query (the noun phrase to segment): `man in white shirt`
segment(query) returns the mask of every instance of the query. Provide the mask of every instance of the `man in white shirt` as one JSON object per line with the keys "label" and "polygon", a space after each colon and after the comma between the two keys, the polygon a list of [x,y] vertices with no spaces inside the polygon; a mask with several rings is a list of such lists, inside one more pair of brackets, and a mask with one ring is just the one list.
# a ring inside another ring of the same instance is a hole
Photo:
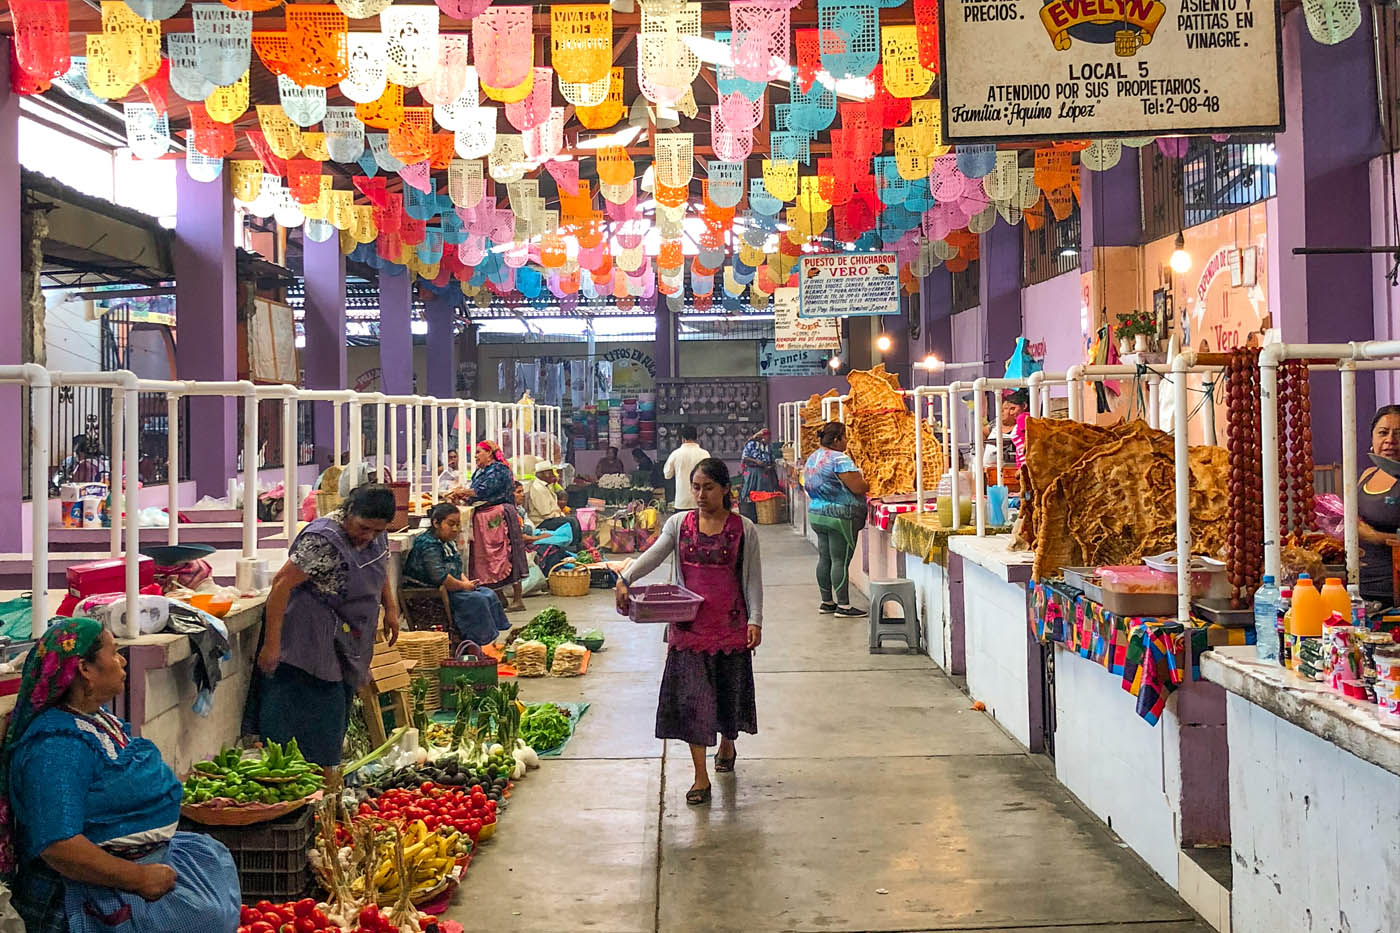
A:
{"label": "man in white shirt", "polygon": [[558,467],[546,461],[540,461],[535,466],[535,478],[524,484],[525,506],[528,520],[535,528],[537,532],[554,530],[566,524],[571,527],[573,535],[570,549],[575,549],[581,545],[581,531],[578,521],[575,517],[563,514],[562,489],[556,485],[558,480]]}
{"label": "man in white shirt", "polygon": [[459,458],[457,449],[449,449],[446,456],[447,467],[437,478],[438,494],[442,495],[461,485],[461,480],[459,472]]}
{"label": "man in white shirt", "polygon": [[691,475],[696,465],[710,456],[709,452],[698,444],[698,432],[694,425],[686,424],[681,427],[682,444],[670,454],[664,466],[664,478],[675,480],[674,508],[678,511],[685,510],[694,510],[697,506],[691,487]]}

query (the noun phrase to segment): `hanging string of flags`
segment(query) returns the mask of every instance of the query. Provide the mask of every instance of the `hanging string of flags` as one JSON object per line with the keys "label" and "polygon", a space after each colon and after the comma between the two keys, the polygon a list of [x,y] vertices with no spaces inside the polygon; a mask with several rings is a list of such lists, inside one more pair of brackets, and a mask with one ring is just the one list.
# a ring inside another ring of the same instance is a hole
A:
{"label": "hanging string of flags", "polygon": [[[279,0],[196,2],[181,0],[101,0],[98,27],[77,40],[66,0],[12,0],[14,90],[24,94],[59,90],[80,100],[121,102],[129,147],[138,159],[167,157],[179,132],[190,177],[211,184],[227,172],[232,195],[246,209],[321,242],[337,236],[343,252],[377,266],[398,265],[443,287],[453,281],[482,306],[498,295],[564,303],[610,297],[622,305],[667,301],[765,308],[776,288],[790,283],[804,251],[893,250],[907,291],[939,264],[958,272],[978,257],[978,236],[999,222],[1039,227],[1069,219],[1080,197],[1081,171],[1109,171],[1129,149],[1155,143],[1168,158],[1182,155],[1185,140],[1151,136],[1045,143],[1033,151],[947,143],[936,85],[940,70],[938,0],[820,0],[795,24],[796,0],[732,0],[724,23],[692,1],[646,0],[623,20],[608,3],[556,4],[539,18],[529,5],[495,5],[489,0],[436,0],[435,6],[371,0],[284,4]],[[1361,23],[1354,3],[1307,0],[1303,7],[1314,39],[1336,44]]]}

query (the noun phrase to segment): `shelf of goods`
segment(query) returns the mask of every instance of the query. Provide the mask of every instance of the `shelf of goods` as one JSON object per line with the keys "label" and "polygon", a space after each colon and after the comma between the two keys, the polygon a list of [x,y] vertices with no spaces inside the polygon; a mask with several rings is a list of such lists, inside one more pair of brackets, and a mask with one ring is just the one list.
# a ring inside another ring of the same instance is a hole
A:
{"label": "shelf of goods", "polygon": [[698,442],[715,456],[736,460],[750,436],[765,423],[767,416],[767,387],[764,380],[727,377],[675,380],[658,380],[656,387],[655,416],[657,421],[656,442],[660,456],[666,456],[680,444],[680,427],[686,424],[695,425],[699,434]]}

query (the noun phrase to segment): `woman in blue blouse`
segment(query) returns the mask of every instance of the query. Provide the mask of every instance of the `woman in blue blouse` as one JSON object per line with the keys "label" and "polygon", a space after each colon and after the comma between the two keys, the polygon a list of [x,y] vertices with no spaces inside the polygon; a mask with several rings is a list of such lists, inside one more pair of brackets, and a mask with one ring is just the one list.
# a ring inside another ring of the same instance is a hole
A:
{"label": "woman in blue blouse", "polygon": [[868,485],[859,468],[847,453],[847,429],[842,422],[828,422],[820,431],[818,449],[811,454],[804,467],[803,483],[808,499],[810,524],[817,538],[818,560],[816,572],[821,598],[818,612],[846,617],[865,616],[866,612],[851,606],[849,594],[849,565],[855,554],[859,523],[863,523]]}
{"label": "woman in blue blouse", "polygon": [[0,806],[0,870],[13,885],[13,903],[31,933],[96,933],[114,930],[147,933],[182,930],[232,931],[238,924],[240,883],[231,856],[223,844],[201,834],[176,832],[183,788],[149,739],[131,738],[127,726],[102,708],[124,689],[125,665],[112,635],[93,619],[77,618],[59,622],[45,633],[26,659],[20,691],[0,758],[0,782],[7,791]]}
{"label": "woman in blue blouse", "polygon": [[511,586],[514,598],[507,611],[524,611],[521,582],[529,572],[521,519],[514,503],[514,477],[499,447],[491,441],[481,441],[474,450],[475,468],[470,481],[471,486],[465,497],[476,504],[472,519],[473,538],[470,562],[471,577],[499,591]]}
{"label": "woman in blue blouse", "polygon": [[461,532],[461,519],[458,507],[449,503],[439,503],[427,514],[432,528],[418,535],[405,561],[403,572],[407,581],[431,587],[446,587],[452,610],[452,625],[458,638],[483,645],[493,642],[500,632],[510,628],[499,598],[492,590],[464,577],[463,564],[457,545]]}
{"label": "woman in blue blouse", "polygon": [[771,430],[763,428],[750,437],[741,454],[743,476],[740,497],[740,512],[752,521],[757,521],[756,507],[751,497],[754,492],[779,492],[779,485],[771,441]]}

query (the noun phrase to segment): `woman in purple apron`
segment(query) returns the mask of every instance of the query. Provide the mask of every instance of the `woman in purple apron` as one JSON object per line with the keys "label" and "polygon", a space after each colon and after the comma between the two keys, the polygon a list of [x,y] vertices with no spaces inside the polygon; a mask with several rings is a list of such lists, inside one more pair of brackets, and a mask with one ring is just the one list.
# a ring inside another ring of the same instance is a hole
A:
{"label": "woman in purple apron", "polygon": [[715,756],[716,773],[733,772],[737,754],[734,742],[740,732],[757,733],[752,653],[762,640],[762,579],[757,526],[732,511],[729,470],[723,461],[709,457],[695,466],[690,479],[698,509],[675,514],[666,522],[656,542],[621,574],[617,587],[618,611],[629,611],[629,586],[655,570],[670,554],[675,556],[677,582],[705,598],[693,622],[669,625],[667,633],[669,648],[659,694],[656,730],[657,738],[683,740],[689,744],[696,778],[685,798],[689,804],[704,804],[712,798],[705,751],[721,737]]}
{"label": "woman in purple apron", "polygon": [[264,675],[255,722],[258,735],[280,743],[296,738],[305,758],[328,769],[338,766],[354,692],[367,681],[382,606],[384,634],[391,645],[397,640],[399,629],[397,604],[387,580],[389,553],[385,530],[395,513],[394,493],[386,485],[366,484],[352,490],[340,512],[313,521],[297,536],[286,564],[278,571],[266,604],[264,638],[257,662]]}

